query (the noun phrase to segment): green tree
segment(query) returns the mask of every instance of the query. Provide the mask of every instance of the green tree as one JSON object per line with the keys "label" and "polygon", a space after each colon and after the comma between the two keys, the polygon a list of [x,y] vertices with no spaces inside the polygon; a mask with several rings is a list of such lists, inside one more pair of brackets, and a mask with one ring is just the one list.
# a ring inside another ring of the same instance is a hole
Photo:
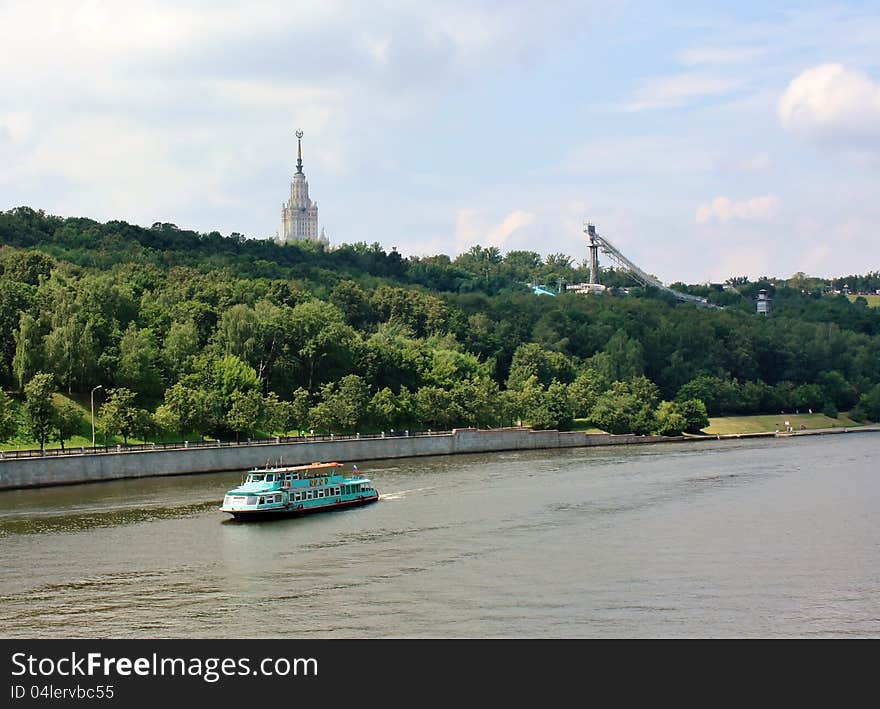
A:
{"label": "green tree", "polygon": [[196,324],[190,320],[181,322],[173,321],[163,342],[162,357],[167,372],[176,378],[189,370],[191,360],[199,351],[199,333]]}
{"label": "green tree", "polygon": [[299,433],[309,428],[309,419],[310,399],[308,391],[301,387],[293,392],[291,404],[291,421]]}
{"label": "green tree", "polygon": [[684,430],[688,422],[678,409],[677,405],[673,402],[667,401],[662,401],[658,406],[655,416],[656,420],[656,431],[659,435],[666,436],[679,436]]}
{"label": "green tree", "polygon": [[107,398],[101,408],[96,421],[97,426],[107,438],[119,435],[123,435],[123,442],[127,445],[128,439],[139,425],[138,409],[135,405],[135,393],[123,386],[108,390]]}
{"label": "green tree", "polygon": [[685,425],[682,431],[693,434],[698,433],[710,423],[705,404],[701,401],[697,399],[687,399],[687,400],[676,402],[676,409],[683,417],[685,421]]}
{"label": "green tree", "polygon": [[602,373],[608,381],[630,380],[643,374],[645,369],[645,358],[644,347],[640,341],[629,337],[624,331],[618,331],[607,343],[603,351],[605,357],[600,360],[603,364]]}
{"label": "green tree", "polygon": [[159,355],[152,332],[148,330],[140,330],[135,324],[131,322],[120,340],[118,365],[115,374],[115,380],[118,385],[150,398],[159,396],[163,389],[158,365]]}
{"label": "green tree", "polygon": [[590,419],[594,425],[600,429],[612,434],[624,434],[632,431],[632,416],[638,409],[638,402],[632,394],[614,386],[600,396],[593,408],[590,415]]}
{"label": "green tree", "polygon": [[216,338],[222,352],[226,355],[232,355],[238,357],[241,361],[249,362],[255,350],[258,346],[258,331],[259,327],[257,315],[252,308],[244,304],[235,304],[223,312],[217,327]]}
{"label": "green tree", "polygon": [[235,355],[227,355],[213,362],[213,376],[214,388],[225,411],[230,406],[232,394],[237,391],[243,392],[260,389],[260,382],[256,372],[252,367]]}
{"label": "green tree", "polygon": [[442,388],[428,386],[420,388],[413,396],[414,413],[418,422],[423,426],[435,429],[448,430],[459,417],[458,407],[454,405],[451,394]]}
{"label": "green tree", "polygon": [[858,401],[858,396],[855,389],[839,371],[834,370],[820,373],[817,378],[817,382],[822,388],[826,401],[833,403],[836,408],[842,410],[846,410],[852,407]]}
{"label": "green tree", "polygon": [[6,441],[14,436],[18,428],[18,424],[12,400],[6,393],[0,390],[0,442]]}
{"label": "green tree", "polygon": [[86,382],[94,379],[96,363],[98,359],[98,343],[95,331],[96,325],[94,318],[82,309],[76,290],[76,283],[71,277],[56,272],[51,280],[42,285],[39,292],[45,299],[47,309],[46,319],[51,322],[51,329],[44,339],[45,362],[69,393],[75,388],[80,389]]}
{"label": "green tree", "polygon": [[319,425],[323,427],[329,426],[330,430],[344,432],[355,432],[368,417],[369,387],[359,375],[347,375],[340,380],[338,384],[330,383],[323,385],[321,389],[321,405],[318,415],[320,420]]}
{"label": "green tree", "polygon": [[132,427],[132,434],[146,441],[161,431],[160,430],[153,415],[148,410],[141,408],[136,408],[134,414],[134,419]]}
{"label": "green tree", "polygon": [[613,434],[618,434],[630,432],[644,436],[654,431],[656,427],[655,412],[659,390],[653,382],[642,376],[626,382],[620,381],[613,383],[611,387],[599,397],[590,416],[591,421],[599,428]]}
{"label": "green tree", "polygon": [[584,418],[588,417],[599,396],[610,387],[610,382],[596,370],[592,368],[578,374],[569,387],[569,392],[573,413],[576,418]]}
{"label": "green tree", "polygon": [[181,433],[181,421],[180,417],[173,407],[166,404],[162,404],[156,408],[153,418],[155,427],[164,439],[165,434]]}
{"label": "green tree", "polygon": [[368,409],[370,420],[381,430],[385,431],[400,425],[400,410],[398,397],[389,387],[385,387],[373,395],[368,405]]}
{"label": "green tree", "polygon": [[176,417],[180,427],[181,433],[194,432],[202,436],[216,431],[223,418],[224,409],[218,393],[213,390],[200,387],[191,387],[181,381],[166,390],[164,404],[168,412],[166,420]]}
{"label": "green tree", "polygon": [[41,279],[48,278],[55,265],[55,260],[50,256],[40,251],[17,252],[14,257],[4,259],[1,270],[12,280],[34,286],[39,285]]}
{"label": "green tree", "polygon": [[567,384],[573,380],[575,372],[572,362],[563,353],[549,350],[536,343],[525,343],[517,347],[512,360],[510,372],[507,382],[507,389],[515,389],[521,387],[531,376],[535,376],[538,382],[544,387],[548,386],[554,379]]}
{"label": "green tree", "polygon": [[433,351],[430,369],[425,372],[424,379],[426,383],[449,390],[453,388],[457,382],[469,381],[475,378],[485,378],[489,375],[486,368],[474,355],[444,348],[438,348]]}
{"label": "green tree", "polygon": [[324,401],[320,401],[309,409],[309,422],[311,430],[326,434],[330,434],[339,427],[335,414],[331,405]]}
{"label": "green tree", "polygon": [[226,422],[230,429],[236,433],[237,441],[239,434],[245,434],[248,438],[252,438],[257,430],[261,427],[265,413],[265,403],[259,391],[254,388],[247,391],[234,391],[231,395],[231,406],[226,418]]}
{"label": "green tree", "polygon": [[795,408],[802,411],[806,409],[817,410],[821,409],[825,400],[825,393],[822,387],[817,384],[803,384],[795,388],[793,395],[793,404]]}
{"label": "green tree", "polygon": [[858,407],[870,421],[876,422],[880,422],[880,382],[867,392],[863,393],[860,398],[858,403]]}
{"label": "green tree", "polygon": [[83,424],[83,416],[81,410],[75,404],[68,400],[64,400],[61,405],[57,407],[55,419],[55,436],[61,446],[62,450],[64,449],[65,440],[80,432]]}
{"label": "green tree", "polygon": [[698,375],[679,389],[675,397],[676,401],[684,401],[690,399],[696,399],[703,402],[709,415],[718,415],[737,411],[741,403],[740,391],[738,386],[728,379],[705,375]]}
{"label": "green tree", "polygon": [[351,374],[342,378],[338,385],[338,390],[334,398],[334,403],[337,409],[337,416],[344,429],[350,431],[356,431],[364,423],[368,416],[367,406],[370,398],[369,386],[359,375]]}
{"label": "green tree", "polygon": [[547,389],[538,408],[531,413],[530,420],[537,429],[553,429],[566,431],[571,429],[574,417],[572,412],[570,396],[566,385],[554,380]]}
{"label": "green tree", "polygon": [[489,376],[482,376],[456,382],[451,388],[450,393],[455,406],[461,412],[462,422],[474,427],[491,426],[498,425],[503,419],[503,413],[499,396],[499,387]]}
{"label": "green tree", "polygon": [[39,371],[43,363],[42,335],[37,320],[28,313],[20,313],[19,328],[14,334],[15,346],[15,353],[13,359],[13,374],[18,383],[20,391],[24,389],[24,385]]}
{"label": "green tree", "polygon": [[281,400],[275,392],[270,392],[264,399],[264,425],[267,427],[270,434],[279,434],[286,435],[290,428],[293,417],[293,412],[294,408],[292,403],[287,401]]}
{"label": "green tree", "polygon": [[317,300],[311,300],[294,307],[292,317],[295,341],[300,343],[296,353],[302,365],[307,390],[313,392],[316,385],[332,379],[346,370],[350,370],[352,351],[356,337],[354,330],[343,322],[342,314],[334,305]]}
{"label": "green tree", "polygon": [[25,400],[24,409],[26,429],[33,439],[39,443],[40,450],[44,450],[45,444],[49,439],[55,426],[56,410],[52,402],[52,395],[54,388],[54,379],[52,375],[47,373],[37,373],[25,386]]}
{"label": "green tree", "polygon": [[523,381],[516,387],[509,387],[503,393],[502,403],[506,416],[511,424],[519,425],[525,422],[532,422],[543,417],[542,408],[544,404],[544,389],[538,381],[537,376],[533,374]]}
{"label": "green tree", "polygon": [[504,258],[502,270],[509,275],[509,277],[517,281],[530,283],[537,278],[542,265],[541,255],[533,251],[520,251],[514,250],[508,252]]}
{"label": "green tree", "polygon": [[376,317],[367,294],[353,280],[342,280],[331,291],[329,301],[341,311],[349,325],[356,329],[361,330],[374,322]]}

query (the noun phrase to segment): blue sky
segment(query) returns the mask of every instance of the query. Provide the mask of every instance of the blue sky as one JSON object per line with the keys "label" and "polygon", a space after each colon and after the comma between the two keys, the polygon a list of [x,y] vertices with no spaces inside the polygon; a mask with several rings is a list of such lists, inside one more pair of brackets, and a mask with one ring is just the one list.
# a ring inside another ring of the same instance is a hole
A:
{"label": "blue sky", "polygon": [[736,275],[843,275],[880,269],[880,7],[877,3],[525,2],[172,2],[12,2],[0,1],[0,209],[26,204],[56,214],[138,222],[170,221],[184,228],[261,237],[275,235],[295,160],[295,129],[304,130],[303,165],[331,243],[362,241],[396,247],[405,255],[457,254],[475,244],[587,257],[581,222],[588,218],[632,260],[667,283],[717,281]]}

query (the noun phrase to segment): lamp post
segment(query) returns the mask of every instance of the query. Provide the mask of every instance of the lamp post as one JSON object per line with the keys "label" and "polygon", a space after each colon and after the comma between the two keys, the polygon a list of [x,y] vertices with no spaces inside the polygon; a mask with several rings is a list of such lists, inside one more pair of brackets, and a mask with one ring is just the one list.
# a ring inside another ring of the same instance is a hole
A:
{"label": "lamp post", "polygon": [[99,384],[92,389],[90,398],[91,402],[91,414],[92,436],[92,447],[95,448],[95,430],[94,407],[94,392],[99,389],[103,389],[103,386]]}

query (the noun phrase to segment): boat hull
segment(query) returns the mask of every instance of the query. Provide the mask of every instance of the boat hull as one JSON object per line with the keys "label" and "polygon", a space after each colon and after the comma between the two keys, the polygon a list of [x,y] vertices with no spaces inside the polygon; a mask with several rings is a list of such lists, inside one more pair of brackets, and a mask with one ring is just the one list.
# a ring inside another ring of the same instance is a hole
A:
{"label": "boat hull", "polygon": [[284,518],[322,512],[327,512],[361,506],[378,501],[379,497],[377,493],[375,496],[361,497],[357,499],[316,506],[304,506],[300,503],[290,503],[282,507],[252,510],[220,510],[232,515],[236,521],[258,521]]}

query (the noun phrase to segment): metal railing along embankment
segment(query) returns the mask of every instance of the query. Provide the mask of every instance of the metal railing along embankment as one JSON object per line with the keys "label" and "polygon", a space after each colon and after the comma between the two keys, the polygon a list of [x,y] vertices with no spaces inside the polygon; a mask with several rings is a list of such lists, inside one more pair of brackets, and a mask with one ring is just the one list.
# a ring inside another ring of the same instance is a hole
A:
{"label": "metal railing along embankment", "polygon": [[172,450],[262,446],[284,444],[309,443],[327,441],[339,441],[422,437],[444,435],[451,435],[452,431],[435,431],[430,429],[423,431],[399,431],[362,434],[314,434],[295,436],[278,436],[269,438],[234,441],[209,440],[174,442],[151,442],[139,444],[120,444],[97,446],[70,447],[62,449],[46,449],[0,450],[0,460],[8,460],[38,458],[49,458],[67,456],[111,455],[136,452]]}

